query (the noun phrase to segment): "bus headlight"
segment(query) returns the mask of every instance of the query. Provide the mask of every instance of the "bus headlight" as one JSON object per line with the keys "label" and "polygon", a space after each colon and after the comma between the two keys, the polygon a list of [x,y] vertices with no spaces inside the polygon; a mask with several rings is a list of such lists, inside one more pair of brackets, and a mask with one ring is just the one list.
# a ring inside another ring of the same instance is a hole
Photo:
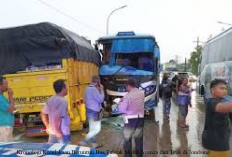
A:
{"label": "bus headlight", "polygon": [[118,89],[118,92],[126,92],[126,88],[122,86],[123,87],[119,87]]}
{"label": "bus headlight", "polygon": [[145,97],[146,96],[150,95],[155,92],[156,88],[156,86],[155,85],[151,85],[149,86],[144,88],[145,93]]}

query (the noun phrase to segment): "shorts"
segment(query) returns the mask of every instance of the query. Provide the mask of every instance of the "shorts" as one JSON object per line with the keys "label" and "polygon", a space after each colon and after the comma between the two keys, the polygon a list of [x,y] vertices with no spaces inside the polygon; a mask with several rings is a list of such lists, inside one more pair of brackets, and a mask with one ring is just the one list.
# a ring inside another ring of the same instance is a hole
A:
{"label": "shorts", "polygon": [[181,116],[186,118],[188,113],[188,105],[180,105],[180,112]]}
{"label": "shorts", "polygon": [[1,126],[0,129],[0,142],[12,142],[13,140],[13,127],[7,126]]}
{"label": "shorts", "polygon": [[70,142],[70,135],[63,135],[63,138],[61,139],[57,139],[56,135],[50,134],[49,136],[48,143],[58,143],[69,144]]}
{"label": "shorts", "polygon": [[57,135],[51,134],[50,134],[48,139],[48,143],[63,143],[63,139],[59,139],[55,136]]}

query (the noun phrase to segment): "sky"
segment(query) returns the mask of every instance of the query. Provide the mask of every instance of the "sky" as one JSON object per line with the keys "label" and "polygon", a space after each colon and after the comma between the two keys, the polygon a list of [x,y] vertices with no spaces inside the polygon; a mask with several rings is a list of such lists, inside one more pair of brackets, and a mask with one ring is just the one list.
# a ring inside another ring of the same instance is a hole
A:
{"label": "sky", "polygon": [[224,24],[219,24],[218,21],[230,24],[232,24],[232,0],[0,0],[0,28],[5,28],[37,23],[42,22],[51,22],[61,26],[89,39],[94,43],[98,38],[106,35],[106,26],[107,18],[113,10],[127,4],[128,6],[115,12],[110,16],[109,23],[109,34],[114,35],[120,31],[133,31],[138,34],[146,34],[153,35],[156,39],[160,48],[162,63],[167,62],[171,59],[179,58],[179,60],[183,62],[185,57],[189,58],[191,53],[197,45],[196,41],[198,36],[201,42],[198,44],[202,44],[208,40],[210,36],[215,36],[223,31],[221,30],[231,28],[231,26]]}

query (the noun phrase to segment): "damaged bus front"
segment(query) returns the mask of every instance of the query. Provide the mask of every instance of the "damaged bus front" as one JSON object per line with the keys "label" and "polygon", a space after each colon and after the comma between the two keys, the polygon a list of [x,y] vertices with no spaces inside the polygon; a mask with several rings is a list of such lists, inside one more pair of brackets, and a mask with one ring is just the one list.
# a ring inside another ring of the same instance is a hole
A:
{"label": "damaged bus front", "polygon": [[102,55],[102,64],[100,67],[100,72],[99,72],[102,82],[105,87],[107,107],[110,108],[113,104],[113,99],[124,96],[126,93],[125,83],[127,79],[131,77],[135,78],[138,83],[139,88],[145,92],[145,110],[149,110],[157,106],[158,100],[159,71],[160,65],[160,55],[159,48],[156,41],[154,37],[149,35],[137,35],[133,32],[120,32],[115,36],[108,36],[100,38],[97,42],[97,47]]}

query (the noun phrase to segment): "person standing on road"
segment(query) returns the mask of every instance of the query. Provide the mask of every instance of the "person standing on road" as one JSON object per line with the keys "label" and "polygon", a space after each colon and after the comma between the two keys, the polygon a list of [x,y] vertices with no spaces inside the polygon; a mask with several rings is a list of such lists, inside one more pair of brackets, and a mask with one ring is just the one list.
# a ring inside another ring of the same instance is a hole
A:
{"label": "person standing on road", "polygon": [[[13,140],[13,135],[14,117],[13,112],[15,109],[15,107],[13,97],[13,93],[12,89],[8,88],[8,83],[6,79],[6,78],[0,76],[0,142],[9,142]],[[8,99],[2,94],[5,92],[9,93],[8,94]]]}
{"label": "person standing on road", "polygon": [[[70,126],[69,121],[71,120],[68,120],[68,124],[67,121],[67,116],[69,118],[67,112],[67,106],[68,104],[66,99],[63,98],[67,95],[67,87],[65,80],[61,79],[57,80],[53,83],[53,87],[55,91],[56,94],[50,98],[44,107],[41,113],[41,117],[44,124],[46,126],[47,132],[49,135],[48,143],[69,143],[69,141],[67,139],[69,138],[64,135],[69,135],[68,134],[66,129],[66,134],[63,133],[62,131],[62,127],[66,128],[68,127],[69,128]],[[66,127],[63,126],[65,125]]]}
{"label": "person standing on road", "polygon": [[136,81],[132,78],[130,78],[126,83],[126,89],[128,93],[118,102],[114,102],[118,104],[118,106],[119,112],[124,114],[123,120],[124,119],[125,124],[123,132],[124,138],[124,143],[125,157],[132,157],[132,152],[133,154],[132,147],[132,136],[134,136],[136,145],[135,148],[135,152],[137,155],[137,157],[142,157],[143,155],[143,137],[144,117],[144,106],[145,98],[144,91],[140,90],[136,87]]}
{"label": "person standing on road", "polygon": [[170,115],[171,104],[171,100],[172,94],[174,88],[174,84],[172,84],[172,82],[168,80],[169,76],[169,74],[168,73],[164,73],[163,77],[162,82],[159,87],[159,93],[162,100],[163,108],[163,116],[164,120],[165,120],[169,121],[170,117],[169,115]]}
{"label": "person standing on road", "polygon": [[204,130],[202,136],[202,143],[203,147],[209,150],[209,157],[229,157],[230,155],[230,146],[231,126],[229,116],[229,112],[231,112],[232,108],[232,101],[226,102],[225,101],[225,96],[227,96],[227,84],[224,80],[220,79],[216,79],[210,82],[210,90],[212,98],[207,99],[206,102],[206,110],[205,123]]}
{"label": "person standing on road", "polygon": [[102,104],[104,100],[104,88],[102,84],[100,82],[100,77],[95,75],[95,76],[92,77],[92,82],[87,88],[85,91],[85,98],[86,112],[89,123],[89,131],[84,140],[83,140],[78,144],[81,145],[85,146],[87,145],[89,141],[91,141],[92,147],[95,148],[99,148],[103,146],[99,144],[96,141],[95,136],[100,132],[101,128],[101,116],[100,116],[102,108]]}
{"label": "person standing on road", "polygon": [[181,113],[179,124],[180,127],[188,129],[189,127],[190,126],[186,124],[186,118],[188,114],[188,106],[192,107],[191,100],[191,92],[193,91],[188,85],[188,78],[186,77],[184,77],[182,83],[178,89],[177,104],[181,106],[179,106],[180,108],[180,115]]}

